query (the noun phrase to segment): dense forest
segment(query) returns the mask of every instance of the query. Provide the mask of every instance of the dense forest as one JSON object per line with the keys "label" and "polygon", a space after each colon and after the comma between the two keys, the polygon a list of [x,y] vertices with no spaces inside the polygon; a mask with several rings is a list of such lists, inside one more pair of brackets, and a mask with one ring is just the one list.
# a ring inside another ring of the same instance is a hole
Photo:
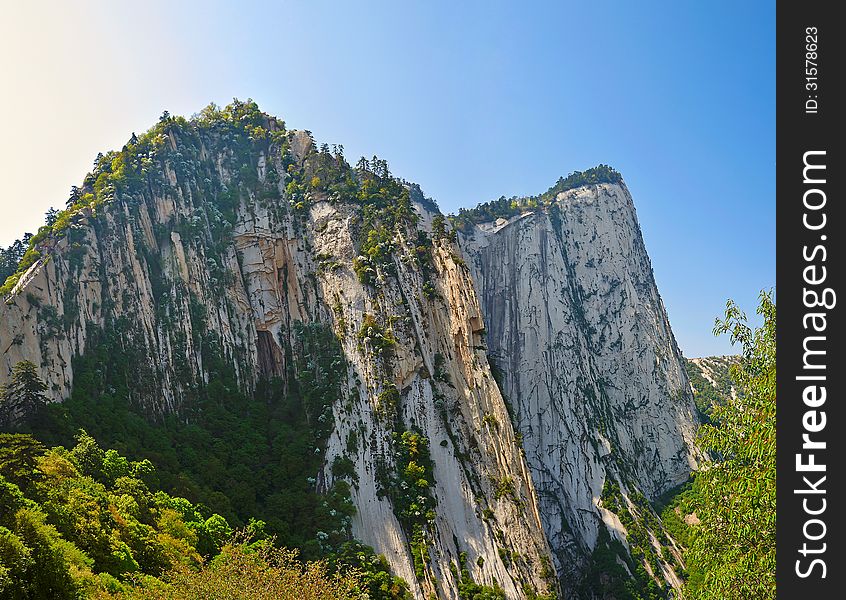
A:
{"label": "dense forest", "polygon": [[[318,419],[328,401],[337,395],[338,377],[315,377],[313,371],[302,369],[290,380],[297,385],[283,394],[281,381],[265,381],[251,398],[239,393],[229,370],[221,363],[219,376],[205,387],[189,424],[174,416],[156,425],[130,406],[127,388],[102,392],[104,368],[120,374],[128,357],[104,338],[95,353],[80,358],[73,396],[64,403],[47,405],[42,397],[45,387],[32,363],[20,363],[2,394],[4,415],[23,405],[31,418],[16,427],[38,435],[4,434],[0,442],[0,469],[11,502],[3,513],[11,518],[22,508],[38,509],[42,521],[56,528],[55,539],[69,542],[80,562],[57,567],[68,570],[63,585],[43,597],[28,591],[23,597],[73,598],[97,583],[108,582],[106,589],[120,591],[117,581],[155,585],[147,576],[174,578],[173,568],[198,568],[218,555],[236,532],[237,544],[227,548],[236,553],[248,552],[260,541],[270,563],[283,555],[286,570],[293,565],[293,553],[271,551],[267,545],[296,549],[299,559],[319,562],[308,568],[319,574],[326,564],[374,598],[407,598],[407,584],[389,573],[386,560],[350,537],[349,524],[354,508],[349,500],[349,483],[342,479],[323,495],[316,490],[314,478],[323,458],[313,450],[328,436],[329,426]],[[300,327],[302,355],[320,369],[339,359],[336,339],[319,326]],[[175,551],[158,532],[163,518],[188,536]],[[19,538],[22,549],[36,543],[15,520],[2,524]],[[33,570],[9,570],[9,589],[38,576]],[[104,451],[90,434],[73,428],[81,423],[113,447]],[[93,579],[79,569],[84,563],[98,578]],[[165,540],[157,555],[153,538]],[[41,442],[65,444],[48,450]],[[65,489],[66,496],[52,497],[50,493]],[[181,520],[167,512],[175,506]],[[60,461],[62,469],[55,469],[50,461]],[[264,557],[255,565],[264,569]],[[51,481],[54,472],[64,476]],[[343,471],[343,463],[332,467]]]}
{"label": "dense forest", "polygon": [[202,505],[160,490],[157,470],[149,460],[131,461],[113,449],[103,450],[92,436],[80,430],[73,447],[47,447],[28,434],[0,434],[0,598],[264,598],[299,598],[386,597],[405,597],[404,584],[387,574],[387,563],[365,547],[349,542],[320,562],[301,562],[296,552],[276,547],[266,532],[264,521],[252,519],[243,527],[235,531],[226,518]]}

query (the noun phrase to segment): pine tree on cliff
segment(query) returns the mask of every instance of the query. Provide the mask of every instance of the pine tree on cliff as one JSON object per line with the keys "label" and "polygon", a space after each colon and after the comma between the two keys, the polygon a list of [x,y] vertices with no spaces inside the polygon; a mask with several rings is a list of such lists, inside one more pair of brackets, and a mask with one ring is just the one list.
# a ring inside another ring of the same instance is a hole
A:
{"label": "pine tree on cliff", "polygon": [[0,420],[4,425],[8,425],[31,416],[47,403],[47,399],[44,393],[47,387],[38,374],[37,366],[31,361],[25,360],[17,363],[13,368],[10,382],[0,390]]}

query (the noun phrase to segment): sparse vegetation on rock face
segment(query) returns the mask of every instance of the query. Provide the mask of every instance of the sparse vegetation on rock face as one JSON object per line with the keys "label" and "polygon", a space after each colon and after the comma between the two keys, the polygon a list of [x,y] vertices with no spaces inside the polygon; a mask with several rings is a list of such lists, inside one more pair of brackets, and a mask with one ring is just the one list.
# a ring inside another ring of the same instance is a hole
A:
{"label": "sparse vegetation on rock face", "polygon": [[[307,131],[292,131],[249,101],[209,107],[189,120],[167,114],[147,133],[132,137],[121,150],[98,157],[94,169],[38,233],[3,254],[4,293],[2,343],[11,348],[4,361],[32,360],[47,399],[57,401],[16,423],[50,444],[68,444],[81,426],[123,458],[157,464],[154,487],[216,513],[234,530],[260,518],[277,543],[298,550],[300,558],[361,567],[371,598],[422,597],[457,589],[447,565],[462,545],[492,549],[466,567],[482,590],[494,581],[512,597],[525,587],[542,593],[557,587],[538,566],[550,560],[543,533],[530,513],[510,503],[498,511],[515,526],[506,532],[492,532],[463,490],[490,498],[489,477],[510,481],[523,497],[530,488],[511,425],[496,427],[504,445],[480,445],[474,428],[486,413],[506,414],[484,359],[478,307],[455,234],[418,187],[395,178],[381,158],[348,163],[341,147],[318,146]],[[384,495],[373,488],[372,473],[388,473]],[[434,502],[443,497],[465,498],[463,510]],[[425,415],[435,415],[450,428],[448,437]],[[195,571],[188,579],[201,586],[205,571]],[[442,479],[434,476],[439,466],[454,475]],[[431,448],[428,438],[436,431],[440,443]],[[440,217],[437,232],[428,226]]]}
{"label": "sparse vegetation on rock face", "polygon": [[[606,165],[572,174],[538,197],[495,201],[446,219],[418,187],[398,179],[378,157],[349,164],[340,146],[330,147],[264,113],[251,100],[222,107],[210,106],[189,120],[167,114],[148,132],[131,138],[121,150],[98,156],[94,169],[39,231],[0,253],[4,403],[15,407],[15,427],[36,434],[13,442],[16,457],[2,475],[47,516],[1,525],[0,534],[19,571],[0,561],[0,580],[35,577],[27,559],[46,543],[56,559],[57,586],[87,586],[118,597],[189,597],[193,592],[235,594],[235,571],[249,572],[249,594],[284,594],[279,579],[316,586],[326,597],[366,591],[371,598],[551,598],[560,587],[569,595],[599,584],[643,598],[665,597],[683,575],[671,533],[650,503],[689,474],[696,414],[653,280],[630,199],[618,173]],[[41,475],[62,478],[55,491],[85,496],[79,512],[90,526],[78,530],[39,483]],[[140,531],[169,541],[155,565],[134,536]],[[526,213],[525,226],[492,231],[475,224]],[[609,510],[624,527],[629,552],[602,522]],[[539,451],[537,426],[551,428],[543,434],[545,455]],[[520,390],[549,390],[530,402]],[[228,536],[247,529],[254,541]],[[614,480],[620,494],[601,492]],[[459,234],[473,228],[474,241]]]}
{"label": "sparse vegetation on rock face", "polygon": [[568,176],[560,178],[557,183],[544,193],[537,196],[507,198],[503,196],[496,200],[483,203],[471,209],[460,209],[457,215],[451,216],[451,221],[456,228],[465,233],[469,232],[474,224],[495,221],[501,218],[507,219],[517,215],[538,210],[550,206],[560,193],[585,186],[605,183],[610,184],[622,184],[622,177],[619,172],[607,165],[599,165],[584,171],[575,171]]}
{"label": "sparse vegetation on rock face", "polygon": [[739,362],[740,356],[715,356],[709,357],[686,359],[685,367],[690,380],[696,404],[703,421],[709,421],[711,413],[714,408],[724,404],[727,398],[734,398],[737,394],[737,390],[731,378],[731,368]]}

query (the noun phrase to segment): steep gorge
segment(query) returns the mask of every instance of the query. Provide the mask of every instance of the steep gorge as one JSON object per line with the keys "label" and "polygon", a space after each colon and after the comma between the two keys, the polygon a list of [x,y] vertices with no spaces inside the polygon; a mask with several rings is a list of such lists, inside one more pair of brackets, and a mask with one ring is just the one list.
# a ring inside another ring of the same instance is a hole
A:
{"label": "steep gorge", "polygon": [[[379,159],[348,165],[339,149],[317,148],[307,131],[290,131],[249,102],[205,111],[192,121],[166,116],[149,132],[102,158],[55,224],[39,233],[32,247],[38,258],[10,280],[0,312],[0,384],[21,359],[38,363],[51,400],[61,402],[73,393],[77,360],[108,340],[122,357],[121,370],[102,374],[103,394],[123,385],[134,409],[154,423],[173,413],[190,422],[196,396],[226,367],[247,395],[268,378],[302,391],[303,381],[318,382],[308,417],[316,432],[312,452],[323,459],[311,482],[323,494],[345,480],[355,512],[342,531],[374,547],[409,584],[415,597],[458,598],[460,584],[472,581],[498,588],[509,599],[557,590],[549,565],[555,564],[566,598],[583,592],[598,546],[626,543],[636,558],[618,558],[632,576],[640,563],[666,588],[677,584],[673,557],[660,557],[662,531],[647,502],[686,479],[697,458],[691,444],[696,420],[688,383],[653,277],[626,186],[604,182],[560,192],[544,207],[456,234],[416,186],[395,179]],[[333,333],[340,351],[332,355],[310,340],[309,328]]]}

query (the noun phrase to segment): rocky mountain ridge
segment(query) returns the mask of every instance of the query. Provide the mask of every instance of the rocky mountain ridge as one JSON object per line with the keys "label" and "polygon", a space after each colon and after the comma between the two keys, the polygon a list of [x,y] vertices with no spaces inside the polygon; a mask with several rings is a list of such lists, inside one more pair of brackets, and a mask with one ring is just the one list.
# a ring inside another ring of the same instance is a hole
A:
{"label": "rocky mountain ridge", "polygon": [[[231,369],[238,386],[248,393],[269,377],[295,390],[314,390],[305,406],[315,433],[314,452],[325,457],[312,485],[325,494],[345,480],[356,512],[344,530],[384,554],[394,571],[408,581],[414,597],[458,598],[461,587],[476,582],[513,599],[562,590],[565,597],[604,597],[582,586],[601,549],[615,552],[627,575],[665,590],[678,586],[676,559],[660,552],[663,533],[648,502],[687,478],[698,457],[691,443],[697,420],[685,372],[651,273],[630,195],[621,180],[558,191],[547,205],[500,221],[476,223],[459,234],[415,186],[394,179],[379,159],[350,166],[339,149],[318,148],[307,131],[290,131],[249,102],[208,109],[192,121],[166,116],[148,133],[103,157],[53,226],[36,236],[31,264],[13,277],[0,311],[0,383],[20,360],[34,360],[54,402],[72,394],[76,360],[106,342],[122,357],[117,371],[102,374],[104,394],[124,384],[134,409],[154,421],[175,413],[190,421],[193,399],[224,369]],[[313,341],[327,331],[338,349]]]}

